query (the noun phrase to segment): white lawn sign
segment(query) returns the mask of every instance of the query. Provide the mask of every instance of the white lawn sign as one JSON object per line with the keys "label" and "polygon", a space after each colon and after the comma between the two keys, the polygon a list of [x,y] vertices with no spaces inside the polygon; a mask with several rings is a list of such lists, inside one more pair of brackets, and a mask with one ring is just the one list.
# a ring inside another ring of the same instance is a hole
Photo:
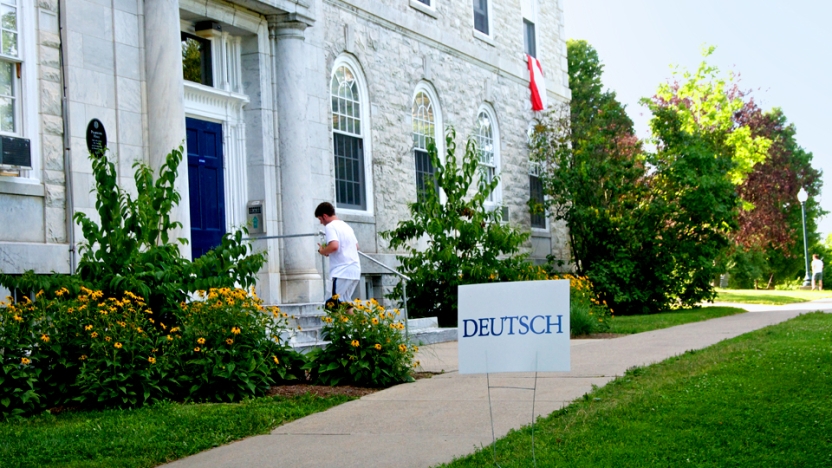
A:
{"label": "white lawn sign", "polygon": [[537,372],[570,371],[570,365],[569,280],[546,280],[537,281],[494,283],[458,286],[458,349],[460,373]]}

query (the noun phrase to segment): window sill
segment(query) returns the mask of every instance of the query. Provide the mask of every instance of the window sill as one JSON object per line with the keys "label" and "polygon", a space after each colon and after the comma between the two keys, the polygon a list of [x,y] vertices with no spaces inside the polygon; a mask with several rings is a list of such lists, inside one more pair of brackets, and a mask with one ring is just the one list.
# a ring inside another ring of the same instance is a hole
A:
{"label": "window sill", "polygon": [[356,210],[340,209],[336,208],[336,216],[343,221],[348,223],[371,224],[375,224],[375,217],[368,212],[364,212]]}
{"label": "window sill", "polygon": [[492,37],[481,32],[475,29],[473,31],[473,37],[482,41],[488,44],[493,47],[497,46],[496,45],[494,41],[493,37]]}
{"label": "window sill", "polygon": [[410,7],[423,13],[435,19],[439,16],[435,8],[431,6],[426,5],[418,0],[409,0]]}
{"label": "window sill", "polygon": [[20,177],[0,176],[0,193],[27,196],[45,197],[45,189],[43,184],[38,180]]}
{"label": "window sill", "polygon": [[548,227],[547,228],[539,227],[531,227],[531,229],[532,237],[543,238],[551,238],[551,233]]}

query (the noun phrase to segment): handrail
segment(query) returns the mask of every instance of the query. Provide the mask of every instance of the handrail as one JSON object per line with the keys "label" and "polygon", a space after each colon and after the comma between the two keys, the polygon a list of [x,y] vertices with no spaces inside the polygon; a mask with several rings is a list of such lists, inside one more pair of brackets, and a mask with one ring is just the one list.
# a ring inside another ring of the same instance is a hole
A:
{"label": "handrail", "polygon": [[404,275],[392,268],[382,263],[368,255],[358,250],[358,254],[368,260],[380,266],[386,270],[393,273],[409,282],[410,278],[408,276]]}
{"label": "handrail", "polygon": [[323,233],[319,232],[317,233],[296,234],[284,235],[269,236],[255,237],[250,237],[242,238],[242,240],[258,240],[279,239],[290,238],[321,236]]}

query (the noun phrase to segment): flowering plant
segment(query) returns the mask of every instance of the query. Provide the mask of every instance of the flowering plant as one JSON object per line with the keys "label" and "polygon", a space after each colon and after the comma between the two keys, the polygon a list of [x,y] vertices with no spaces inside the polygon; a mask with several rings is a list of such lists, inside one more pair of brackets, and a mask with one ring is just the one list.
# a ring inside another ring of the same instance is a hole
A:
{"label": "flowering plant", "polygon": [[570,281],[570,328],[572,336],[578,336],[604,332],[609,330],[609,321],[613,316],[613,310],[607,306],[606,301],[599,301],[596,297],[592,283],[587,277],[568,274],[559,275],[555,274],[549,279],[566,279]]}
{"label": "flowering plant", "polygon": [[399,318],[401,313],[397,310],[387,311],[374,299],[367,301],[344,302],[326,312],[322,319],[324,323],[322,330],[323,337],[331,342],[325,348],[313,351],[305,368],[309,371],[313,379],[321,383],[330,385],[347,384],[370,386],[389,386],[394,384],[413,380],[410,370],[419,363],[413,363],[413,357],[418,348],[410,344],[403,332],[405,325]]}

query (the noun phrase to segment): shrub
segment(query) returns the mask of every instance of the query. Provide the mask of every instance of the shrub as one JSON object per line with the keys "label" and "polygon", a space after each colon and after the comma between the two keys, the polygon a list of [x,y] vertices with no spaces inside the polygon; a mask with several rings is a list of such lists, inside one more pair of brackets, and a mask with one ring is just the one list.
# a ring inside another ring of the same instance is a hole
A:
{"label": "shrub", "polygon": [[570,283],[570,330],[572,336],[580,336],[606,332],[609,328],[609,321],[612,317],[613,311],[604,302],[597,299],[591,281],[587,278],[567,274],[565,275],[554,275],[549,279],[568,279]]}
{"label": "shrub", "polygon": [[0,417],[31,414],[53,406],[76,405],[91,407],[134,407],[165,399],[211,401],[232,401],[263,394],[276,381],[297,378],[289,366],[298,364],[297,354],[288,347],[284,339],[287,317],[276,308],[265,310],[257,296],[240,289],[212,289],[191,303],[182,303],[172,316],[178,325],[165,324],[141,297],[127,291],[119,298],[105,298],[102,291],[82,287],[79,295],[72,296],[67,289],[57,290],[53,299],[40,292],[34,302],[25,296],[20,303],[10,302],[0,313],[0,363]]}
{"label": "shrub", "polygon": [[[468,139],[461,167],[457,166],[455,134],[452,128],[446,134],[446,164],[439,161],[434,143],[429,144],[429,153],[435,172],[436,190],[425,190],[419,201],[409,205],[411,217],[398,223],[394,230],[382,232],[381,236],[388,240],[391,248],[404,250],[406,255],[397,257],[401,263],[399,271],[412,279],[408,284],[408,304],[411,317],[437,316],[441,326],[457,326],[457,289],[458,285],[546,278],[543,270],[529,265],[519,251],[529,235],[501,221],[501,210],[486,209],[486,201],[499,182],[498,176],[488,183],[483,176],[476,177],[480,170],[479,153],[474,139]],[[400,285],[392,292],[392,298],[401,300],[403,292]],[[427,248],[420,250],[416,247],[417,240],[427,238]],[[445,195],[440,197],[439,190]]]}
{"label": "shrub", "polygon": [[323,337],[331,342],[326,348],[313,351],[306,366],[313,380],[326,385],[351,384],[363,386],[384,387],[399,383],[414,380],[410,374],[413,357],[418,348],[410,344],[403,333],[405,325],[396,318],[401,314],[398,310],[387,311],[373,299],[366,302],[358,300],[352,303],[342,303],[334,309],[327,309],[322,330]]}

